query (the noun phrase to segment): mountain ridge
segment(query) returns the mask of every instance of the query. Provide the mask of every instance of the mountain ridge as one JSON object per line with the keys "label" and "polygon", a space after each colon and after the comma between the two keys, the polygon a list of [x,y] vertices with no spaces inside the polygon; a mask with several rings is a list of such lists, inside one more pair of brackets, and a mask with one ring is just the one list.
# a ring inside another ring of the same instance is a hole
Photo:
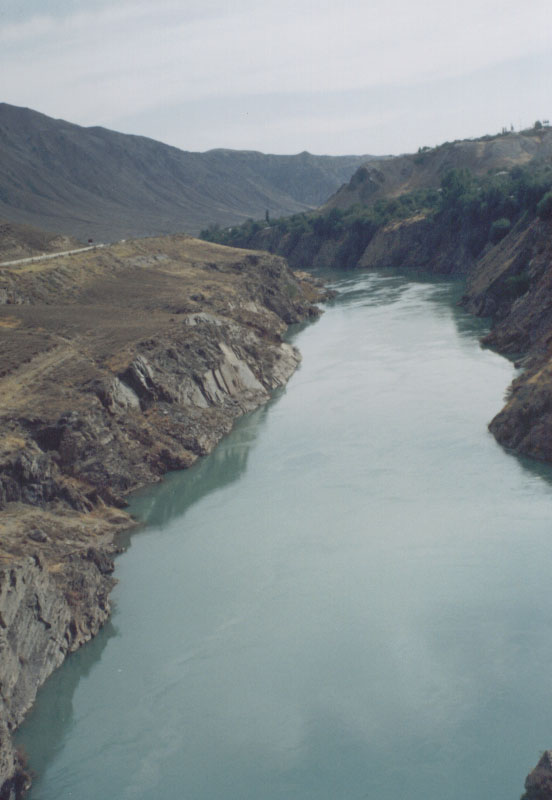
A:
{"label": "mountain ridge", "polygon": [[0,218],[83,239],[93,238],[107,241],[138,236],[171,234],[177,232],[196,233],[207,224],[238,224],[250,217],[291,214],[318,206],[372,156],[316,156],[306,152],[285,156],[220,148],[201,153],[185,151],[142,136],[119,133],[100,126],[83,127],[27,109],[0,103]]}

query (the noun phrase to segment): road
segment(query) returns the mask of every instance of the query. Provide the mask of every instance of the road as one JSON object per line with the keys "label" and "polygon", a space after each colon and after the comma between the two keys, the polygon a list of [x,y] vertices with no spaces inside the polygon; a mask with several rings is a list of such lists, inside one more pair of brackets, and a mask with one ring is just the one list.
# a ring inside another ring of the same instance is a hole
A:
{"label": "road", "polygon": [[75,254],[98,248],[105,247],[104,243],[103,244],[91,245],[86,247],[44,255],[24,258],[10,261],[0,262],[0,267],[16,265],[49,259],[67,255]]}

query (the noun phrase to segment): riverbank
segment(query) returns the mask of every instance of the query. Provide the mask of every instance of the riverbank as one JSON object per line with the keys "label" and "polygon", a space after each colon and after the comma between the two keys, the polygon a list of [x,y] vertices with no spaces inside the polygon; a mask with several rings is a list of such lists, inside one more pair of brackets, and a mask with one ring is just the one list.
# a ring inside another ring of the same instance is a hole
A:
{"label": "riverbank", "polygon": [[[495,229],[484,218],[483,205],[477,213],[467,214],[468,199],[451,209],[445,204],[439,213],[421,210],[385,223],[363,218],[358,210],[358,219],[345,224],[337,212],[313,217],[309,224],[299,216],[286,224],[244,226],[226,231],[205,232],[215,240],[232,241],[238,246],[264,249],[286,257],[291,266],[307,263],[320,269],[385,269],[391,266],[407,272],[422,270],[431,274],[460,277],[468,283],[463,303],[471,313],[492,319],[492,330],[482,343],[515,360],[525,371],[512,385],[507,405],[491,421],[490,430],[501,444],[516,453],[552,464],[552,220],[543,199],[537,213],[536,200],[547,184],[539,187],[526,178],[525,190],[517,187],[519,207],[511,222],[505,217],[495,221]],[[505,187],[496,186],[496,196],[500,197]],[[481,197],[477,192],[470,199]]]}
{"label": "riverbank", "polygon": [[112,595],[114,615],[95,640],[70,659],[41,692],[36,708],[17,736],[40,775],[30,793],[33,800],[117,798],[192,797],[196,800],[333,800],[337,797],[395,799],[426,800],[436,786],[443,800],[503,800],[520,796],[524,777],[549,735],[547,670],[552,658],[549,566],[552,556],[550,470],[508,456],[485,430],[514,372],[511,362],[478,345],[486,324],[457,307],[461,283],[389,272],[333,275],[339,294],[316,324],[296,326],[291,339],[304,356],[301,367],[272,402],[242,419],[206,459],[133,497],[131,508],[145,524],[131,536],[127,552],[116,561],[119,582]]}
{"label": "riverbank", "polygon": [[24,264],[0,270],[0,325],[3,341],[0,366],[0,526],[1,538],[0,563],[0,799],[11,800],[22,795],[30,780],[10,738],[32,704],[38,688],[64,658],[94,636],[109,616],[116,534],[134,523],[124,509],[128,493],[160,479],[167,470],[186,468],[216,445],[237,417],[265,402],[274,388],[284,384],[300,362],[299,352],[281,339],[288,325],[321,313],[314,304],[324,293],[304,276],[298,280],[279,257],[209,245],[183,235],[125,243],[33,264]]}
{"label": "riverbank", "polygon": [[469,251],[463,230],[452,234],[421,216],[392,224],[376,234],[359,259],[358,266],[367,269],[376,269],[390,262],[406,270],[422,267],[436,274],[451,274],[461,276],[466,280],[466,291],[462,304],[471,314],[491,319],[491,329],[481,343],[514,360],[523,370],[510,387],[505,405],[489,422],[489,429],[499,443],[514,453],[552,464],[552,221],[538,218],[520,221],[499,243],[490,244],[476,257]]}

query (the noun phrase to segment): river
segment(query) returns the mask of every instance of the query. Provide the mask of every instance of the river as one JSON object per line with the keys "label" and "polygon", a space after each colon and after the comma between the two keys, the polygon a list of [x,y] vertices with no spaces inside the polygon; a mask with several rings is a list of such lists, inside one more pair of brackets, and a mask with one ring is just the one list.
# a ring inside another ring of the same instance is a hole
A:
{"label": "river", "polygon": [[245,417],[209,458],[134,498],[131,509],[145,522],[118,560],[113,619],[95,640],[69,659],[40,692],[37,704],[18,736],[38,774],[30,800],[362,800],[516,800],[541,750],[552,745],[552,525],[551,470],[509,456],[488,433],[485,425],[500,408],[515,370],[510,362],[478,345],[483,325],[457,308],[459,285],[385,273],[353,273],[334,278],[340,293],[319,321],[291,332],[304,357],[300,369],[268,405]]}

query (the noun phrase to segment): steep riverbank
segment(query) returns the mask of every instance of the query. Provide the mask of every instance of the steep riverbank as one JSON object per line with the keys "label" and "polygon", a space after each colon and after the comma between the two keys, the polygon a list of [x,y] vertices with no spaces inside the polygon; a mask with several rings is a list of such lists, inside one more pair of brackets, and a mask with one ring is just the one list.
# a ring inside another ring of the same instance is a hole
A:
{"label": "steep riverbank", "polygon": [[518,453],[552,463],[552,222],[547,213],[544,218],[526,212],[513,227],[506,219],[503,238],[490,234],[488,221],[468,218],[460,219],[449,213],[432,214],[420,212],[404,219],[397,219],[380,226],[363,226],[361,220],[344,227],[338,218],[322,217],[304,231],[266,226],[252,234],[245,228],[243,240],[237,233],[231,234],[241,246],[262,247],[286,257],[295,269],[306,264],[319,268],[378,269],[393,267],[404,270],[421,270],[438,275],[453,275],[466,279],[467,287],[463,303],[468,310],[477,315],[492,318],[492,331],[484,338],[484,344],[517,361],[526,369],[514,383],[506,407],[490,422],[490,429],[500,443]]}
{"label": "steep riverbank", "polygon": [[500,443],[514,452],[552,463],[552,222],[538,218],[521,222],[501,241],[494,246],[488,245],[478,257],[472,256],[462,230],[455,235],[442,230],[422,218],[389,225],[375,236],[358,261],[358,266],[364,268],[381,268],[386,262],[406,269],[421,267],[437,274],[455,274],[466,277],[467,285],[463,304],[471,313],[492,319],[492,329],[481,343],[513,359],[524,369],[512,385],[506,405],[490,422],[489,429]]}
{"label": "steep riverbank", "polygon": [[93,643],[68,661],[40,695],[36,710],[17,736],[40,775],[30,793],[33,800],[170,797],[200,800],[334,800],[341,797],[395,799],[425,800],[438,785],[440,800],[515,800],[521,794],[524,776],[548,740],[549,666],[552,660],[549,565],[552,557],[550,470],[507,456],[485,429],[514,371],[511,363],[477,344],[486,324],[455,306],[462,288],[457,282],[391,272],[334,275],[339,294],[316,324],[301,326],[292,339],[304,355],[301,368],[273,402],[243,419],[206,459],[133,498],[131,509],[146,522],[117,563],[119,582],[113,593],[114,616]]}
{"label": "steep riverbank", "polygon": [[127,493],[159,479],[168,470],[188,467],[229,432],[235,419],[268,399],[272,390],[286,382],[301,359],[297,351],[281,340],[287,325],[319,314],[313,303],[323,295],[315,285],[295,277],[281,258],[209,245],[190,238],[175,236],[120,244],[99,250],[0,271],[0,326],[3,342],[0,367],[0,526],[1,536],[0,565],[0,799],[13,800],[24,791],[29,779],[10,738],[33,702],[38,687],[67,655],[95,635],[108,616],[116,533],[133,523],[123,508]]}
{"label": "steep riverbank", "polygon": [[490,316],[493,321],[492,331],[482,340],[484,344],[516,360],[525,369],[512,385],[506,405],[491,421],[489,428],[499,442],[514,452],[552,463],[552,222],[537,219],[527,226],[520,226],[499,244],[480,259],[468,275],[467,293],[464,302],[468,310],[479,315]]}

